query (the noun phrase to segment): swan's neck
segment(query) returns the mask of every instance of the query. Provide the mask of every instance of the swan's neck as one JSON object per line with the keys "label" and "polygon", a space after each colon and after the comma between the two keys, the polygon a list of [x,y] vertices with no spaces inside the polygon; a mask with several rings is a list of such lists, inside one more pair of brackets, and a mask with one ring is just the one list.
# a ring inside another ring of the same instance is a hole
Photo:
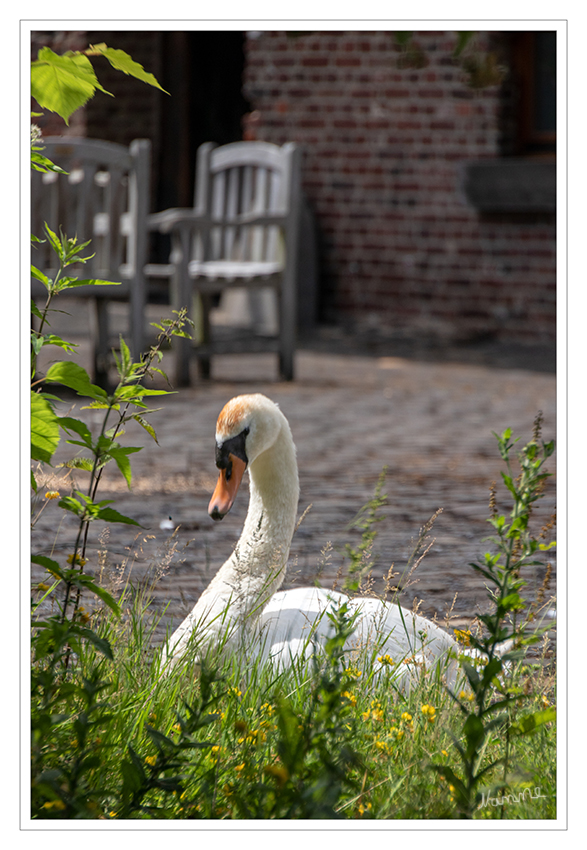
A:
{"label": "swan's neck", "polygon": [[233,552],[201,596],[192,613],[192,627],[209,633],[208,640],[230,626],[240,632],[243,624],[252,625],[269,599],[283,583],[291,541],[295,526],[299,493],[298,473],[294,446],[289,426],[284,422],[275,443],[250,464],[250,503],[242,534]]}

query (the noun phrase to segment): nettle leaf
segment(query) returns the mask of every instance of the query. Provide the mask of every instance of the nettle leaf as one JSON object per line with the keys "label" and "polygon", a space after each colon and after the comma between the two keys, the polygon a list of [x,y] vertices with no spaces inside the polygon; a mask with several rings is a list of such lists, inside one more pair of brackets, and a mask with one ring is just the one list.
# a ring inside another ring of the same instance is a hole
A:
{"label": "nettle leaf", "polygon": [[[31,276],[36,279],[43,283],[43,284],[48,290],[52,284],[52,280],[49,278],[41,271],[33,265],[31,265]],[[43,318],[42,316],[39,311],[39,317]]]}
{"label": "nettle leaf", "polygon": [[31,94],[41,107],[57,113],[68,125],[71,114],[84,105],[94,96],[96,89],[110,95],[98,81],[91,63],[87,57],[80,53],[69,52],[61,56],[55,53],[47,46],[39,51],[37,60],[31,64]]}
{"label": "nettle leaf", "polygon": [[89,397],[98,400],[103,400],[107,398],[107,392],[100,387],[91,383],[89,376],[85,370],[77,364],[64,362],[59,362],[52,365],[47,372],[45,380],[49,383],[57,383],[68,387],[74,390],[80,395]]}
{"label": "nettle leaf", "polygon": [[74,623],[70,624],[70,631],[91,643],[100,653],[110,660],[113,660],[112,648],[110,642],[105,638],[99,636],[92,630],[87,628],[81,627]]}
{"label": "nettle leaf", "polygon": [[55,164],[45,156],[38,152],[43,148],[33,147],[31,149],[31,166],[33,170],[45,173],[50,171],[62,174],[68,174],[65,170]]}
{"label": "nettle leaf", "polygon": [[517,735],[534,734],[544,723],[556,722],[556,709],[553,705],[547,708],[529,715],[525,715],[515,721],[512,725],[513,730]]}
{"label": "nettle leaf", "polygon": [[108,453],[113,458],[126,481],[129,489],[131,488],[131,465],[127,455],[140,451],[142,447],[118,447],[116,448],[111,448]]}
{"label": "nettle leaf", "polygon": [[54,560],[46,556],[40,555],[31,555],[31,562],[43,567],[52,575],[56,578],[60,579],[64,578],[60,565]]}
{"label": "nettle leaf", "polygon": [[36,354],[44,345],[55,345],[70,353],[75,353],[75,349],[79,346],[77,344],[69,342],[54,334],[49,334],[41,335],[34,331],[32,331],[32,344]]}
{"label": "nettle leaf", "polygon": [[43,315],[35,303],[31,298],[31,313],[37,317],[37,318],[42,320],[43,319]]}
{"label": "nettle leaf", "polygon": [[51,230],[51,229],[45,221],[44,223],[44,227],[50,243],[52,248],[58,255],[61,260],[65,260],[65,255],[61,241],[55,232]]}
{"label": "nettle leaf", "polygon": [[117,511],[111,508],[104,508],[99,510],[97,517],[106,522],[115,522],[134,525],[142,527],[138,522],[121,514]]}
{"label": "nettle leaf", "polygon": [[158,88],[166,93],[154,76],[150,73],[145,71],[142,65],[133,60],[128,54],[119,49],[110,48],[104,43],[90,46],[89,54],[94,53],[105,56],[113,68],[142,81],[150,85]]}
{"label": "nettle leaf", "polygon": [[59,422],[60,426],[68,433],[73,432],[78,434],[82,439],[84,445],[93,450],[92,434],[86,424],[80,420],[70,417],[60,417]]}
{"label": "nettle leaf", "polygon": [[98,596],[117,616],[121,616],[121,609],[110,593],[100,586],[95,581],[91,576],[77,572],[74,576],[71,577],[71,582],[76,586],[92,592]]}
{"label": "nettle leaf", "polygon": [[133,419],[146,430],[148,434],[152,437],[155,442],[159,445],[156,433],[154,429],[150,423],[145,419],[137,413],[136,413],[131,416],[132,420]]}
{"label": "nettle leaf", "polygon": [[[84,286],[117,286],[121,285],[121,281],[114,281],[92,278],[86,279],[68,278],[64,280],[63,285],[59,288],[66,289]],[[87,257],[86,260],[91,258]]]}
{"label": "nettle leaf", "polygon": [[59,429],[59,419],[48,401],[41,394],[31,391],[31,456],[33,460],[50,464],[53,455],[59,443],[60,438]]}
{"label": "nettle leaf", "polygon": [[92,459],[84,457],[77,457],[66,461],[58,466],[66,468],[80,469],[84,471],[91,472],[94,466],[94,462]]}

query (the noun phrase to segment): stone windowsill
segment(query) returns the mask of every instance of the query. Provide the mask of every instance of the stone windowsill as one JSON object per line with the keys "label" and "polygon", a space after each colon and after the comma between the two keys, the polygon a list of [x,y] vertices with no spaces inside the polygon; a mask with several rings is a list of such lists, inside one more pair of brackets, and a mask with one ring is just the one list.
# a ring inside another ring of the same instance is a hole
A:
{"label": "stone windowsill", "polygon": [[464,167],[463,180],[463,189],[467,202],[482,212],[554,212],[556,208],[556,163],[552,161],[534,161],[526,159],[500,159],[466,163]]}

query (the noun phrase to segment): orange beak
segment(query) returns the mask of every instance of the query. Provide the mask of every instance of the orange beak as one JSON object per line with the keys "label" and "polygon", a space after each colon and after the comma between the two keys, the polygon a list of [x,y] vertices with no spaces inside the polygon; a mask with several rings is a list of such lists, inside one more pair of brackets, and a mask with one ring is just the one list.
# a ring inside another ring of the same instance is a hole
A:
{"label": "orange beak", "polygon": [[221,520],[229,512],[231,508],[239,488],[247,464],[235,455],[231,453],[229,455],[230,465],[225,469],[221,469],[216,487],[209,504],[208,512],[211,518],[215,520]]}

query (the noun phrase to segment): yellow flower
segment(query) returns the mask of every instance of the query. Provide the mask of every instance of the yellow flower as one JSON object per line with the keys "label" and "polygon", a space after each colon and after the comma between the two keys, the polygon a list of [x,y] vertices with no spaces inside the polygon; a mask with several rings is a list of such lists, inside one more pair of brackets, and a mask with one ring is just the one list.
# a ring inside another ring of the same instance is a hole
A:
{"label": "yellow flower", "polygon": [[280,764],[273,764],[271,765],[267,765],[264,769],[265,774],[274,778],[279,786],[283,786],[289,778],[289,773],[286,767]]}
{"label": "yellow flower", "polygon": [[241,763],[241,764],[235,766],[235,770],[238,772],[241,772],[245,767],[245,763]]}
{"label": "yellow flower", "polygon": [[58,799],[56,800],[48,801],[42,805],[42,809],[52,810],[50,809],[64,810],[66,807],[65,803],[62,800]]}
{"label": "yellow flower", "polygon": [[454,636],[457,642],[462,644],[465,646],[470,646],[470,641],[471,633],[470,629],[464,630],[454,629]]}
{"label": "yellow flower", "polygon": [[41,582],[37,585],[37,589],[41,591],[44,591],[49,589],[49,585],[46,584]]}
{"label": "yellow flower", "polygon": [[393,660],[391,656],[389,654],[385,654],[385,655],[380,656],[376,659],[382,664],[387,665],[391,665],[393,664]]}
{"label": "yellow flower", "polygon": [[448,757],[448,753],[444,748],[442,751],[441,749],[441,754],[446,757]]}
{"label": "yellow flower", "polygon": [[157,760],[156,756],[148,756],[145,758],[145,762],[151,766],[155,765]]}
{"label": "yellow flower", "polygon": [[367,805],[359,804],[359,805],[358,809],[361,816],[367,811],[371,809],[373,805],[369,802],[365,804]]}
{"label": "yellow flower", "polygon": [[230,687],[228,693],[234,696],[238,697],[242,696],[242,692],[239,689],[235,687]]}
{"label": "yellow flower", "polygon": [[429,722],[434,722],[436,712],[434,707],[427,704],[421,707],[422,712],[428,721]]}
{"label": "yellow flower", "polygon": [[411,715],[407,712],[403,712],[401,716],[401,720],[406,723],[410,723],[413,719]]}
{"label": "yellow flower", "polygon": [[215,762],[217,761],[221,753],[221,746],[216,745],[209,748],[208,754],[211,760]]}
{"label": "yellow flower", "polygon": [[79,606],[78,613],[81,624],[84,625],[90,620],[90,615],[87,611],[83,606]]}
{"label": "yellow flower", "polygon": [[351,665],[353,666],[350,666],[344,670],[345,674],[352,676],[355,678],[359,678],[362,674],[362,671],[358,669],[355,665]]}
{"label": "yellow flower", "polygon": [[369,719],[370,715],[370,710],[368,710],[362,713],[362,717],[363,721],[365,721]]}
{"label": "yellow flower", "polygon": [[87,563],[87,559],[80,556],[79,553],[68,555],[67,562],[72,565],[75,563],[83,567]]}
{"label": "yellow flower", "polygon": [[275,712],[275,707],[271,704],[269,703],[265,703],[261,705],[260,710],[266,713],[270,716],[272,716]]}
{"label": "yellow flower", "polygon": [[356,698],[353,694],[348,691],[344,691],[343,693],[342,691],[342,697],[346,698],[352,706],[356,706]]}
{"label": "yellow flower", "polygon": [[474,694],[472,693],[467,693],[466,691],[462,690],[459,693],[459,699],[465,700],[472,701],[474,700]]}
{"label": "yellow flower", "polygon": [[48,500],[52,500],[55,499],[60,498],[60,492],[55,490],[51,490],[46,492],[44,498]]}

